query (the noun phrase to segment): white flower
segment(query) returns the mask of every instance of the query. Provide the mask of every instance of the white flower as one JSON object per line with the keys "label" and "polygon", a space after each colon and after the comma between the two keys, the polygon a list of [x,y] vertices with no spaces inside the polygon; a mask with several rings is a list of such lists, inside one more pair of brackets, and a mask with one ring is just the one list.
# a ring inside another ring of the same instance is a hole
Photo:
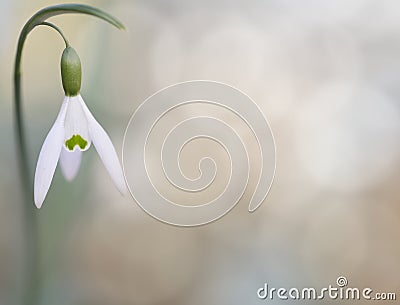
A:
{"label": "white flower", "polygon": [[87,150],[93,144],[118,190],[124,195],[127,191],[123,172],[115,149],[109,137],[105,131],[93,116],[87,107],[80,94],[73,96],[66,96],[63,102],[57,118],[46,138],[41,149],[36,167],[34,183],[34,199],[37,209],[41,207],[51,183],[59,159],[62,172],[65,178],[70,182],[76,175],[80,166],[82,152]]}

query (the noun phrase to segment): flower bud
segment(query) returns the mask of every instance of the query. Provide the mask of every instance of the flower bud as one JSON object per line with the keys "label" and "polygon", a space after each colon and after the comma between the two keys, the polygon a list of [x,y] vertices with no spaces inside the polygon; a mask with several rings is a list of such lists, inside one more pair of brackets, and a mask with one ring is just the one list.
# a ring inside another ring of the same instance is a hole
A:
{"label": "flower bud", "polygon": [[64,90],[66,96],[75,96],[79,94],[81,86],[81,64],[80,59],[78,55],[75,50],[71,47],[67,47],[63,52],[61,59],[61,74],[62,82]]}

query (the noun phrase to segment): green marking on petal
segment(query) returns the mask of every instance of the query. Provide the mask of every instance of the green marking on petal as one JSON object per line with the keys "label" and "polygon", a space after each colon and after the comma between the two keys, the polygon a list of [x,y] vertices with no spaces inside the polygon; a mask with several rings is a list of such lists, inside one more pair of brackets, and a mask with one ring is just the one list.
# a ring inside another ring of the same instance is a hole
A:
{"label": "green marking on petal", "polygon": [[85,149],[88,143],[87,141],[83,139],[80,135],[73,135],[72,137],[65,142],[65,144],[68,149],[68,150],[73,151],[74,147],[77,145],[79,146],[81,150]]}

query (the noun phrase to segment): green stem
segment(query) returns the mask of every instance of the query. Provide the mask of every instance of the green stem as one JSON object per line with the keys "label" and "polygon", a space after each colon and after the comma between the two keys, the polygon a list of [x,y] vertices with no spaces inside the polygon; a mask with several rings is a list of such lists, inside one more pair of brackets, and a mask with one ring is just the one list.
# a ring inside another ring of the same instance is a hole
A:
{"label": "green stem", "polygon": [[22,107],[21,80],[21,65],[22,53],[25,41],[28,35],[36,26],[41,25],[50,26],[61,34],[67,46],[69,45],[59,28],[50,23],[44,22],[49,18],[58,15],[72,13],[78,13],[90,15],[97,17],[106,21],[120,29],[124,29],[123,24],[118,20],[106,12],[90,6],[78,4],[62,4],[44,8],[33,15],[24,26],[19,36],[16,54],[14,70],[14,95],[16,134],[17,139],[16,143],[17,147],[18,161],[23,197],[23,202],[22,206],[24,219],[23,220],[25,236],[25,276],[23,299],[23,304],[30,305],[38,304],[40,295],[40,283],[41,277],[39,265],[39,239],[37,214],[34,208],[33,199],[33,181],[29,163]]}
{"label": "green stem", "polygon": [[69,42],[66,38],[62,31],[55,25],[51,23],[47,22],[43,22],[37,25],[40,25],[47,26],[51,28],[52,28],[58,32],[63,39],[66,46],[67,47],[71,46],[70,45]]}

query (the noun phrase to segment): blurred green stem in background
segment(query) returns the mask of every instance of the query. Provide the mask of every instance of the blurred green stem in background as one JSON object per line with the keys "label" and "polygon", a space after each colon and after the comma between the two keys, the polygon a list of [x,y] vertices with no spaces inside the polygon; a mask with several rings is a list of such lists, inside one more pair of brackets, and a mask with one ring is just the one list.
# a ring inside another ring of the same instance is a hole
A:
{"label": "blurred green stem in background", "polygon": [[90,6],[78,4],[62,4],[44,8],[32,16],[25,24],[19,36],[14,69],[14,96],[17,152],[23,198],[22,209],[23,209],[24,239],[25,245],[24,249],[25,261],[24,269],[25,275],[24,279],[22,297],[23,304],[30,305],[34,305],[39,304],[40,296],[40,284],[42,277],[40,273],[39,243],[37,213],[34,207],[33,200],[33,181],[29,162],[22,107],[21,86],[21,66],[22,52],[26,38],[31,31],[38,25],[46,25],[56,30],[62,37],[67,47],[69,43],[60,29],[51,23],[45,22],[49,18],[58,15],[72,13],[80,13],[95,16],[108,22],[119,29],[124,29],[123,24],[113,16],[99,9]]}

